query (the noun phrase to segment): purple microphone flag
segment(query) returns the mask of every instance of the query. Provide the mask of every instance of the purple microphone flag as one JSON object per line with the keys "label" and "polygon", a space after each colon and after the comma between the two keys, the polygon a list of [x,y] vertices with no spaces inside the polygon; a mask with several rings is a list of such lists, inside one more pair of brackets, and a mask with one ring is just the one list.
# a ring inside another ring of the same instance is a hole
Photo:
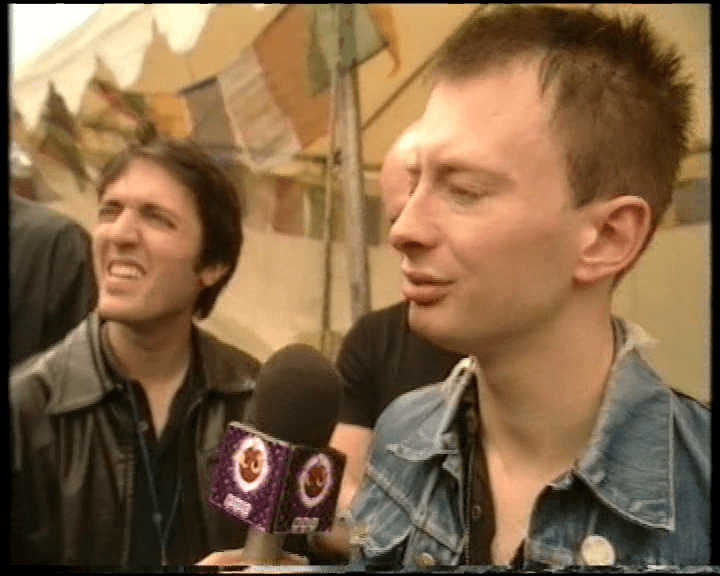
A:
{"label": "purple microphone flag", "polygon": [[230,516],[266,533],[304,533],[328,530],[332,524],[346,457],[332,448],[317,448],[290,444],[262,433],[247,425],[231,421],[225,437],[218,448],[214,480],[209,497],[210,503]]}

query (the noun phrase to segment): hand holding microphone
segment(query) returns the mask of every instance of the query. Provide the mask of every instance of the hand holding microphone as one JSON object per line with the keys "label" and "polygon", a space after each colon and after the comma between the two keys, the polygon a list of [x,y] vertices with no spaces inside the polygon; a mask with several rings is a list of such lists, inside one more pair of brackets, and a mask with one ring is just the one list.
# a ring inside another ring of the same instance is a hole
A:
{"label": "hand holding microphone", "polygon": [[282,551],[282,545],[288,533],[300,534],[328,530],[332,524],[345,462],[345,456],[327,445],[337,420],[341,390],[340,380],[334,368],[326,358],[308,345],[294,344],[278,351],[267,360],[256,379],[254,427],[234,422],[229,425],[226,436],[219,447],[215,478],[209,501],[227,514],[251,526],[243,550],[217,553],[206,558],[201,564],[241,564],[291,564],[308,563],[305,558]]}

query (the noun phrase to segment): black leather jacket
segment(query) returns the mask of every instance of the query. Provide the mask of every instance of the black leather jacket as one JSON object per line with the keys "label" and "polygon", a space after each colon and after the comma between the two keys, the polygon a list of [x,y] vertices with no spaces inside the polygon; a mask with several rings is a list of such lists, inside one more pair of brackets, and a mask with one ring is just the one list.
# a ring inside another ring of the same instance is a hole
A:
{"label": "black leather jacket", "polygon": [[[10,376],[11,456],[11,561],[23,563],[45,562],[67,565],[92,564],[110,566],[126,565],[128,561],[136,460],[131,411],[127,397],[110,378],[100,353],[99,320],[95,311],[58,344],[15,368]],[[217,446],[230,421],[246,419],[260,362],[254,358],[222,342],[196,327],[192,339],[202,367],[204,387],[194,399],[183,429],[188,436],[186,444],[193,447],[197,478],[198,517],[204,524],[204,542],[188,554],[195,562],[208,552],[242,546],[246,528],[230,520],[209,505],[207,497],[212,480]]]}

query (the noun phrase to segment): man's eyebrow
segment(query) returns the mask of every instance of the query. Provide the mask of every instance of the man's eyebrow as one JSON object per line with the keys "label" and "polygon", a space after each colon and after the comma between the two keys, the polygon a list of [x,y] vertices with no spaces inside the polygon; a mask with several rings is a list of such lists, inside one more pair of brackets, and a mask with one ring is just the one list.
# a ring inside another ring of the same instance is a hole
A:
{"label": "man's eyebrow", "polygon": [[[485,165],[474,163],[466,159],[449,156],[431,162],[432,166],[439,177],[446,177],[452,174],[466,173],[473,177],[482,179],[492,184],[503,186],[509,186],[515,182],[511,175],[503,171],[494,169]],[[413,176],[417,176],[421,170],[422,163],[419,153],[405,160],[404,165],[405,170]]]}
{"label": "man's eyebrow", "polygon": [[455,174],[466,174],[474,178],[478,178],[487,181],[492,184],[507,186],[514,183],[514,179],[507,173],[484,166],[463,161],[449,160],[439,162],[436,168],[437,172],[440,177],[446,177]]}
{"label": "man's eyebrow", "polygon": [[179,215],[175,211],[169,208],[153,202],[142,202],[140,205],[140,211],[150,211],[161,212],[178,219]]}
{"label": "man's eyebrow", "polygon": [[[143,212],[154,211],[164,213],[175,218],[179,218],[179,215],[172,209],[153,202],[143,201],[140,204],[138,209]],[[113,205],[114,206],[121,206],[125,204],[122,200],[118,198],[109,197],[104,196],[100,202],[101,206]]]}

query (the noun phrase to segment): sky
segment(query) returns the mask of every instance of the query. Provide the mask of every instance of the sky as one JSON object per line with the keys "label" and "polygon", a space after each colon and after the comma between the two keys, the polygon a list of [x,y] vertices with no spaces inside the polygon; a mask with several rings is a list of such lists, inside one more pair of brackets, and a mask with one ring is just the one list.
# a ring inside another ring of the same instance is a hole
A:
{"label": "sky", "polygon": [[78,26],[92,14],[102,4],[10,4],[9,13],[10,33],[11,65],[14,69],[18,64],[33,59],[56,41]]}

